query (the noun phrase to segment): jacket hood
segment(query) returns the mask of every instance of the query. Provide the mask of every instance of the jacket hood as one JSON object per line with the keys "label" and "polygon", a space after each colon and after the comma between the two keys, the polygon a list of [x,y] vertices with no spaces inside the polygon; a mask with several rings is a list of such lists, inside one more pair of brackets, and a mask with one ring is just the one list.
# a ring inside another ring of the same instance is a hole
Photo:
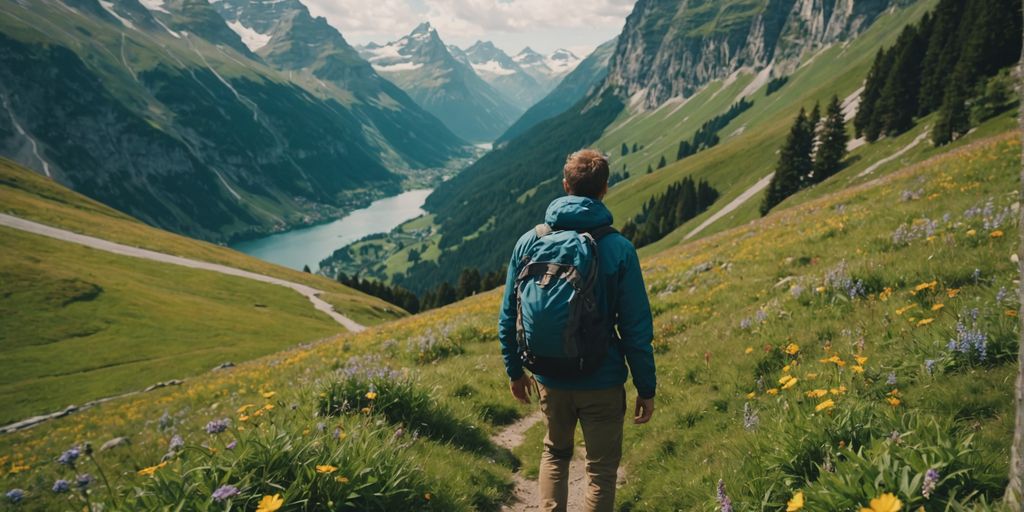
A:
{"label": "jacket hood", "polygon": [[580,230],[591,229],[612,224],[613,218],[611,213],[602,202],[586,197],[569,195],[558,198],[551,202],[546,210],[545,221],[549,226],[567,229]]}

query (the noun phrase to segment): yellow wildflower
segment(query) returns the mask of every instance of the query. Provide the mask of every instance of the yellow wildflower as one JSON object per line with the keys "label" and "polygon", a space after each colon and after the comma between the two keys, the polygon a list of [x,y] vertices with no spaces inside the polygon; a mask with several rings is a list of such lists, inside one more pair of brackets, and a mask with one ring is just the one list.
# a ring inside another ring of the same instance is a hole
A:
{"label": "yellow wildflower", "polygon": [[887,301],[892,294],[894,290],[890,287],[886,287],[881,293],[880,291],[878,298],[882,301]]}
{"label": "yellow wildflower", "polygon": [[1009,309],[1005,311],[1005,315],[1008,317],[1017,317],[1019,313],[1015,310]]}
{"label": "yellow wildflower", "polygon": [[816,288],[816,292],[820,293],[824,293],[826,290],[827,289],[823,286],[820,286]]}
{"label": "yellow wildflower", "polygon": [[754,349],[753,348],[748,346],[745,350],[744,352],[745,354],[749,354],[753,353]]}
{"label": "yellow wildflower", "polygon": [[158,470],[164,467],[168,464],[168,461],[164,461],[154,466],[151,466],[138,471],[137,474],[140,476],[151,476],[155,474]]}
{"label": "yellow wildflower", "polygon": [[933,311],[938,311],[945,307],[943,303],[937,303],[933,305],[931,309]]}
{"label": "yellow wildflower", "polygon": [[361,412],[364,414],[368,414],[370,413],[370,409],[369,407],[365,407],[361,409]]}
{"label": "yellow wildflower", "polygon": [[793,496],[787,503],[787,507],[786,512],[794,512],[800,510],[804,507],[804,496],[802,491],[797,491]]}
{"label": "yellow wildflower", "polygon": [[785,351],[787,354],[792,355],[796,355],[799,351],[800,349],[798,345],[794,343],[791,343],[786,346]]}
{"label": "yellow wildflower", "polygon": [[862,507],[860,512],[899,512],[902,508],[902,502],[894,495],[890,493],[883,493],[880,497],[872,499],[870,502],[870,507]]}
{"label": "yellow wildflower", "polygon": [[756,392],[753,391],[749,393],[745,396],[749,399],[752,399],[756,397]]}
{"label": "yellow wildflower", "polygon": [[972,237],[976,236],[976,231],[975,229],[971,229],[966,232],[966,236],[971,237]]}
{"label": "yellow wildflower", "polygon": [[325,474],[329,474],[335,472],[337,469],[337,467],[330,465],[316,465],[315,468],[318,473]]}
{"label": "yellow wildflower", "polygon": [[828,391],[824,389],[815,389],[806,393],[806,396],[810,398],[819,398],[823,397],[828,394]]}
{"label": "yellow wildflower", "polygon": [[245,422],[249,420],[251,418],[247,415],[243,414],[238,418],[240,422]]}
{"label": "yellow wildflower", "polygon": [[284,501],[280,494],[276,494],[272,496],[266,494],[259,503],[256,512],[273,512],[278,510],[284,505]]}
{"label": "yellow wildflower", "polygon": [[899,398],[893,397],[888,397],[886,400],[891,406],[896,407],[900,405],[901,401]]}
{"label": "yellow wildflower", "polygon": [[924,290],[929,289],[934,289],[937,285],[937,281],[933,281],[931,282],[927,282],[918,284],[913,290],[912,294],[915,294]]}
{"label": "yellow wildflower", "polygon": [[765,391],[769,394],[772,395],[777,395],[779,391],[777,388],[771,388]]}
{"label": "yellow wildflower", "polygon": [[373,391],[370,391],[365,394],[366,399],[373,400],[377,398],[377,393]]}
{"label": "yellow wildflower", "polygon": [[340,483],[345,484],[349,482],[349,480],[347,477],[343,476],[339,476],[335,478],[336,481]]}
{"label": "yellow wildflower", "polygon": [[864,372],[864,370],[863,366],[859,365],[854,365],[852,366],[851,367],[851,371],[855,373],[860,374]]}
{"label": "yellow wildflower", "polygon": [[926,318],[919,320],[916,325],[919,327],[928,325],[934,321],[934,318]]}
{"label": "yellow wildflower", "polygon": [[810,380],[816,379],[818,375],[819,374],[815,372],[813,373],[809,373],[805,375],[805,379]]}
{"label": "yellow wildflower", "polygon": [[816,405],[815,410],[818,412],[831,408],[835,405],[834,401],[832,399],[828,399]]}
{"label": "yellow wildflower", "polygon": [[255,404],[245,404],[238,408],[237,411],[238,414],[242,414],[246,412],[249,408],[255,407]]}
{"label": "yellow wildflower", "polygon": [[784,373],[788,373],[791,369],[791,365],[789,363],[782,368],[782,372]]}
{"label": "yellow wildflower", "polygon": [[856,361],[858,365],[864,365],[868,359],[866,356],[856,355],[853,356],[853,357],[855,361]]}
{"label": "yellow wildflower", "polygon": [[268,399],[269,399],[275,396],[276,394],[276,392],[270,391],[271,392],[266,392],[262,393],[263,398]]}
{"label": "yellow wildflower", "polygon": [[794,386],[798,381],[798,379],[794,377],[789,380],[783,385],[781,389],[785,390],[790,388]]}
{"label": "yellow wildflower", "polygon": [[780,378],[778,382],[782,385],[788,384],[787,383],[791,380],[795,378],[787,374]]}
{"label": "yellow wildflower", "polygon": [[836,396],[844,394],[847,390],[846,386],[844,385],[840,385],[839,387],[831,388],[829,390],[832,395],[836,395]]}
{"label": "yellow wildflower", "polygon": [[949,289],[947,292],[947,296],[950,298],[955,298],[961,290],[958,288],[955,289]]}
{"label": "yellow wildflower", "polygon": [[1004,236],[1004,232],[1001,230],[995,230],[990,233],[990,237],[993,238],[1000,238]]}
{"label": "yellow wildflower", "polygon": [[269,411],[273,409],[274,409],[275,406],[272,404],[266,404],[263,408],[264,410]]}

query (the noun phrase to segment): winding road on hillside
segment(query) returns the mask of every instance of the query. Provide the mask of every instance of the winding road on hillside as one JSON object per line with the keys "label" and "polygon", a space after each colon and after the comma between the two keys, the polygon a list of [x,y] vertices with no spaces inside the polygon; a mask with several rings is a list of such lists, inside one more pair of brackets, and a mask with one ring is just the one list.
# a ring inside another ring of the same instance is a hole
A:
{"label": "winding road on hillside", "polygon": [[364,330],[364,326],[339,313],[328,303],[318,296],[325,292],[310,286],[223,265],[176,256],[122,244],[57,228],[18,217],[0,213],[0,225],[68,242],[82,245],[95,249],[116,254],[196,269],[205,270],[289,288],[303,295],[319,310],[350,331],[357,332]]}

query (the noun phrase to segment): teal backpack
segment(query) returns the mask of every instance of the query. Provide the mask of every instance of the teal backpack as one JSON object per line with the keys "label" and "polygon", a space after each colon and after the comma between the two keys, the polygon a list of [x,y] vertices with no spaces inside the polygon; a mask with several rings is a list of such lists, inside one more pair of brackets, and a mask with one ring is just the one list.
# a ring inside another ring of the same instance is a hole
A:
{"label": "teal backpack", "polygon": [[515,284],[517,311],[517,340],[519,356],[526,368],[539,375],[556,378],[579,378],[593,373],[601,364],[615,335],[612,319],[606,318],[599,309],[596,287],[600,273],[598,251],[598,242],[604,237],[617,231],[609,225],[586,231],[562,230],[542,224],[535,228],[537,239],[528,249],[521,262]]}

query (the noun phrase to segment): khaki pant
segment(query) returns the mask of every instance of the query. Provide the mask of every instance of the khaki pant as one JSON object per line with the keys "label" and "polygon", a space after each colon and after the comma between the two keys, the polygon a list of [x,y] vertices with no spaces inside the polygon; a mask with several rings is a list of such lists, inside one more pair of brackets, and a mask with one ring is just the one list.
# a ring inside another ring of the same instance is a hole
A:
{"label": "khaki pant", "polygon": [[616,478],[622,450],[623,423],[626,406],[624,386],[599,390],[569,390],[540,387],[540,405],[545,417],[547,431],[540,466],[539,482],[542,511],[566,511],[568,498],[569,466],[573,453],[577,421],[581,424],[586,448],[586,469],[588,484],[584,510],[597,512],[612,511],[614,506]]}

